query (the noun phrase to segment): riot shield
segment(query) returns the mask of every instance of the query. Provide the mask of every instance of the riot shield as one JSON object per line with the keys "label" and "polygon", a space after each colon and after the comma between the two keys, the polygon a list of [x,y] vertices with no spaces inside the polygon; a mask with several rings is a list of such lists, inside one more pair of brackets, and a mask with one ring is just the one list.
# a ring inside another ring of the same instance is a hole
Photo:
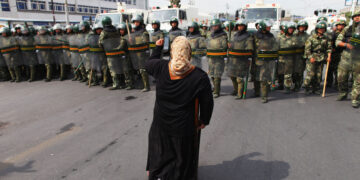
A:
{"label": "riot shield", "polygon": [[192,49],[191,64],[199,68],[202,68],[202,57],[206,55],[206,46],[205,39],[200,35],[197,37],[193,37],[195,38],[189,37],[188,38],[188,39]]}
{"label": "riot shield", "polygon": [[124,69],[126,65],[125,59],[126,57],[125,49],[123,48],[126,48],[126,41],[119,36],[115,36],[115,37],[108,38],[103,40],[103,47],[105,51],[107,59],[108,66],[110,71],[112,75],[117,74],[122,74],[124,73]]}
{"label": "riot shield", "polygon": [[90,63],[90,68],[95,71],[100,72],[103,64],[106,59],[105,53],[103,49],[99,47],[98,43],[99,39],[99,35],[94,34],[90,34],[87,40],[90,47],[89,54],[88,52],[88,56]]}
{"label": "riot shield", "polygon": [[52,46],[53,44],[52,51],[53,59],[54,63],[58,65],[63,63],[64,58],[63,47],[62,48],[63,42],[63,36],[61,35],[56,35],[52,37],[53,42]]}
{"label": "riot shield", "polygon": [[21,52],[24,65],[29,66],[33,66],[38,64],[38,63],[35,46],[35,40],[33,36],[29,35],[30,36],[20,36],[18,40]]}
{"label": "riot shield", "polygon": [[71,56],[69,42],[69,35],[64,34],[62,37],[63,44],[62,45],[63,55],[63,59],[62,59],[63,61],[59,63],[62,64],[69,65],[70,63]]}
{"label": "riot shield", "polygon": [[21,55],[19,49],[19,47],[17,41],[15,37],[3,37],[1,43],[1,52],[5,61],[6,65],[11,68],[21,65]]}
{"label": "riot shield", "polygon": [[69,44],[70,56],[70,60],[71,64],[74,69],[78,68],[79,65],[81,60],[80,57],[79,51],[78,51],[80,43],[79,42],[79,38],[77,38],[77,34],[71,34],[73,35],[69,35]]}
{"label": "riot shield", "polygon": [[52,51],[52,38],[48,35],[37,35],[35,38],[35,40],[37,56],[39,64],[53,64]]}
{"label": "riot shield", "polygon": [[87,42],[87,38],[88,34],[80,33],[79,35],[78,33],[79,43],[79,49],[80,57],[81,61],[84,66],[87,72],[88,71],[90,70],[90,61],[88,57],[89,53],[89,47]]}
{"label": "riot shield", "polygon": [[257,67],[256,69],[257,73],[256,80],[259,81],[265,81],[270,83],[274,81],[276,77],[275,78],[276,72],[276,68],[278,57],[278,52],[276,51],[265,51],[261,50],[257,52],[257,59],[258,61],[256,63]]}
{"label": "riot shield", "polygon": [[141,69],[145,69],[145,62],[149,56],[149,47],[148,45],[149,41],[149,37],[145,37],[144,31],[138,31],[136,32],[131,34],[131,39],[129,39],[128,48],[132,64],[133,68],[133,69],[137,70]]}

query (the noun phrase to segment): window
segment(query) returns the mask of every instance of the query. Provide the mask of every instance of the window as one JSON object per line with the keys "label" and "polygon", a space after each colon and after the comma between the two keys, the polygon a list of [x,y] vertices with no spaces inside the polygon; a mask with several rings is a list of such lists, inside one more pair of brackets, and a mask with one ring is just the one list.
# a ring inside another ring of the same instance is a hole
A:
{"label": "window", "polygon": [[136,5],[136,0],[133,0],[133,5]]}
{"label": "window", "polygon": [[32,10],[39,10],[43,11],[46,10],[45,7],[45,1],[31,0],[31,4]]}
{"label": "window", "polygon": [[9,2],[8,0],[0,0],[1,6],[2,11],[10,11],[10,7]]}
{"label": "window", "polygon": [[98,7],[92,6],[88,6],[78,5],[78,12],[81,13],[89,13],[94,14],[98,13],[99,9],[98,11]]}
{"label": "window", "polygon": [[20,10],[26,10],[27,8],[27,0],[18,0],[16,1],[17,7],[17,9]]}
{"label": "window", "polygon": [[131,4],[131,0],[126,0],[126,4]]}
{"label": "window", "polygon": [[68,4],[68,11],[71,12],[75,12],[75,5],[72,5]]}
{"label": "window", "polygon": [[53,3],[53,5],[50,1],[49,6],[49,10],[53,10],[53,6],[55,10],[56,11],[60,11],[61,12],[65,11],[64,4],[60,3]]}

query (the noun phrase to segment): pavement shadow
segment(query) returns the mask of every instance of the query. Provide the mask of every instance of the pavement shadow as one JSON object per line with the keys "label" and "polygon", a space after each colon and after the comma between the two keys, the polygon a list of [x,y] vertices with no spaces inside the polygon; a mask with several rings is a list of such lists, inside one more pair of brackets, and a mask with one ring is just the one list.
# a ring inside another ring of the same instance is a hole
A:
{"label": "pavement shadow", "polygon": [[36,172],[36,170],[33,170],[33,165],[35,161],[30,161],[25,164],[26,165],[20,166],[14,166],[14,164],[10,163],[6,163],[0,162],[0,179],[5,176],[11,173],[17,172],[18,173],[27,173]]}
{"label": "pavement shadow", "polygon": [[258,152],[254,152],[239,157],[231,161],[225,161],[220,164],[207,166],[203,166],[199,167],[199,180],[270,180],[268,179],[275,180],[280,180],[284,179],[289,176],[289,172],[290,166],[288,163],[281,161],[273,161],[253,160],[253,158],[257,156],[261,156],[262,154]]}

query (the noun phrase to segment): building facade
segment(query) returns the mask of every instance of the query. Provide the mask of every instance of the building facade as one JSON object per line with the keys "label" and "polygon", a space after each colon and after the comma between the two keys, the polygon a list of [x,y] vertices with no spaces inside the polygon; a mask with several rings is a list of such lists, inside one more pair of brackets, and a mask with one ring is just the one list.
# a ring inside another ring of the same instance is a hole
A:
{"label": "building facade", "polygon": [[[58,23],[66,23],[65,10],[65,4],[66,0],[0,0],[0,25],[6,26],[16,24],[22,24],[26,22],[30,25],[52,25],[54,21]],[[117,9],[117,3],[127,4],[126,5],[127,8],[148,9],[148,0],[67,0],[67,6],[69,17],[70,23],[77,23],[83,20],[94,20],[96,15],[96,14],[106,12]]]}

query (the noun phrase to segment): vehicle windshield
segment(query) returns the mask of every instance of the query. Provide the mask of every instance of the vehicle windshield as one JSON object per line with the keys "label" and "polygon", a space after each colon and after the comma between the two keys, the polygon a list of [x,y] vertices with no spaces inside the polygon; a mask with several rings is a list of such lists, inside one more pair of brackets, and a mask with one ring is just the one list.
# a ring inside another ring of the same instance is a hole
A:
{"label": "vehicle windshield", "polygon": [[112,21],[112,24],[115,25],[120,24],[121,22],[121,14],[101,14],[97,16],[95,22],[95,24],[100,23],[101,23],[102,18],[106,16],[110,17]]}
{"label": "vehicle windshield", "polygon": [[155,11],[151,12],[149,16],[150,20],[150,22],[154,20],[159,20],[161,22],[171,21],[169,20],[173,17],[177,17],[177,10],[173,9],[169,9],[171,10],[165,10]]}
{"label": "vehicle windshield", "polygon": [[251,21],[255,21],[259,19],[264,19],[266,18],[276,20],[277,18],[277,9],[275,8],[253,8],[251,9],[244,9],[242,14],[242,18]]}

